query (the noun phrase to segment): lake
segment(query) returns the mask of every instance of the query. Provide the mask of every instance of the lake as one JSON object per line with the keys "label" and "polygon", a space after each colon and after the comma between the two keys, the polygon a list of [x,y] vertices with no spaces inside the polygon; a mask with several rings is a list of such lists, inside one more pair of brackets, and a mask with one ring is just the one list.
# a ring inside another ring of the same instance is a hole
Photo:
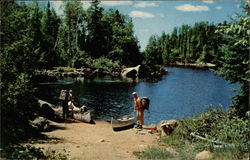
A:
{"label": "lake", "polygon": [[54,82],[43,83],[39,84],[37,97],[41,99],[57,105],[61,105],[61,103],[58,99],[61,89],[72,89],[75,97],[80,106],[84,104],[88,108],[94,110],[94,117],[98,119],[106,120],[112,117],[118,117],[130,114],[133,114],[133,100],[131,96],[132,92],[136,91],[139,97],[150,97],[150,107],[149,111],[145,111],[145,124],[154,124],[158,123],[162,120],[176,119],[184,117],[190,117],[205,111],[209,108],[221,108],[225,111],[230,105],[232,96],[236,95],[236,93],[232,91],[232,88],[239,88],[239,84],[232,84],[208,70],[172,67],[166,67],[170,72],[162,77],[161,81],[155,82],[150,82],[142,81],[138,83],[130,83],[120,79],[108,78],[96,78],[92,79],[76,78],[68,78]]}

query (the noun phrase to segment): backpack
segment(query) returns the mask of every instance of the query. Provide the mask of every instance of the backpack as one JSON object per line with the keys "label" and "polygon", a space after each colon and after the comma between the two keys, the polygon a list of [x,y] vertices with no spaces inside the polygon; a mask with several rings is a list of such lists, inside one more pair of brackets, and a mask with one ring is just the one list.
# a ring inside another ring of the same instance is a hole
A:
{"label": "backpack", "polygon": [[140,100],[141,98],[142,109],[144,110],[148,110],[149,109],[149,105],[150,101],[148,97],[141,97]]}
{"label": "backpack", "polygon": [[66,100],[67,93],[66,92],[68,91],[64,90],[61,90],[59,98],[61,100]]}

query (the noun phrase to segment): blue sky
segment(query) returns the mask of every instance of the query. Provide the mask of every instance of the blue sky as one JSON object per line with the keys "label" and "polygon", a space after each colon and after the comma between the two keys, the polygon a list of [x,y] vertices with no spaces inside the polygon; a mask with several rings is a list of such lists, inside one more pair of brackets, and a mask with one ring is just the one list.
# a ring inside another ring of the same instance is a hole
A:
{"label": "blue sky", "polygon": [[[207,21],[216,24],[225,21],[225,20],[230,21],[230,17],[236,13],[241,13],[241,8],[240,10],[237,6],[242,2],[234,0],[223,0],[217,1],[211,0],[181,1],[183,0],[169,1],[151,1],[102,1],[101,6],[106,9],[112,8],[117,9],[123,14],[127,14],[132,18],[134,26],[135,35],[138,39],[140,43],[141,49],[143,51],[147,44],[149,37],[154,34],[161,35],[162,32],[171,33],[174,27],[179,27],[183,24],[193,25],[196,22]],[[51,3],[59,14],[63,13],[61,8],[60,10],[61,1],[52,1]],[[83,6],[86,10],[90,5],[90,1],[82,1]]]}

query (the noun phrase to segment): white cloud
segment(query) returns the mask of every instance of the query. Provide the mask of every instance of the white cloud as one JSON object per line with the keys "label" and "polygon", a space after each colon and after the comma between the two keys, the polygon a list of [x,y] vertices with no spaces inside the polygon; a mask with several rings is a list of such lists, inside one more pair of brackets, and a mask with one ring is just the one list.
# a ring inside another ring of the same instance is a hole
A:
{"label": "white cloud", "polygon": [[201,0],[205,3],[210,3],[210,4],[215,2],[213,1],[215,0]]}
{"label": "white cloud", "polygon": [[195,12],[204,11],[208,11],[209,9],[207,6],[203,5],[197,5],[197,6],[189,4],[186,4],[177,6],[176,5],[176,9],[184,12]]}
{"label": "white cloud", "polygon": [[215,7],[217,10],[221,10],[222,8],[222,6],[217,6]]}
{"label": "white cloud", "polygon": [[128,5],[132,5],[132,2],[130,1],[101,1],[101,5],[108,6],[117,6]]}
{"label": "white cloud", "polygon": [[133,11],[129,13],[130,18],[131,17],[138,18],[152,18],[156,17],[152,14],[147,12],[135,11]]}
{"label": "white cloud", "polygon": [[158,7],[159,5],[153,2],[140,2],[136,4],[133,6],[139,8],[152,7]]}

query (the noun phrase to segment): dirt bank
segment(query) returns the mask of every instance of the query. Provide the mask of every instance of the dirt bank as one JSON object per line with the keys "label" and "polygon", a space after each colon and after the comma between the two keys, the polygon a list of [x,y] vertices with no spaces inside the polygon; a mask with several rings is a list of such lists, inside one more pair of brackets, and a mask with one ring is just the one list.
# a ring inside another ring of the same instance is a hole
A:
{"label": "dirt bank", "polygon": [[117,132],[113,131],[111,127],[110,123],[102,121],[95,121],[97,124],[76,123],[53,123],[57,129],[50,132],[44,132],[48,137],[56,140],[48,140],[41,142],[36,142],[31,146],[41,147],[45,150],[50,149],[66,154],[69,159],[100,160],[137,159],[133,154],[134,151],[141,151],[148,147],[157,145],[157,135],[155,134],[148,133],[148,130],[145,129],[139,132],[134,129],[130,129]]}

